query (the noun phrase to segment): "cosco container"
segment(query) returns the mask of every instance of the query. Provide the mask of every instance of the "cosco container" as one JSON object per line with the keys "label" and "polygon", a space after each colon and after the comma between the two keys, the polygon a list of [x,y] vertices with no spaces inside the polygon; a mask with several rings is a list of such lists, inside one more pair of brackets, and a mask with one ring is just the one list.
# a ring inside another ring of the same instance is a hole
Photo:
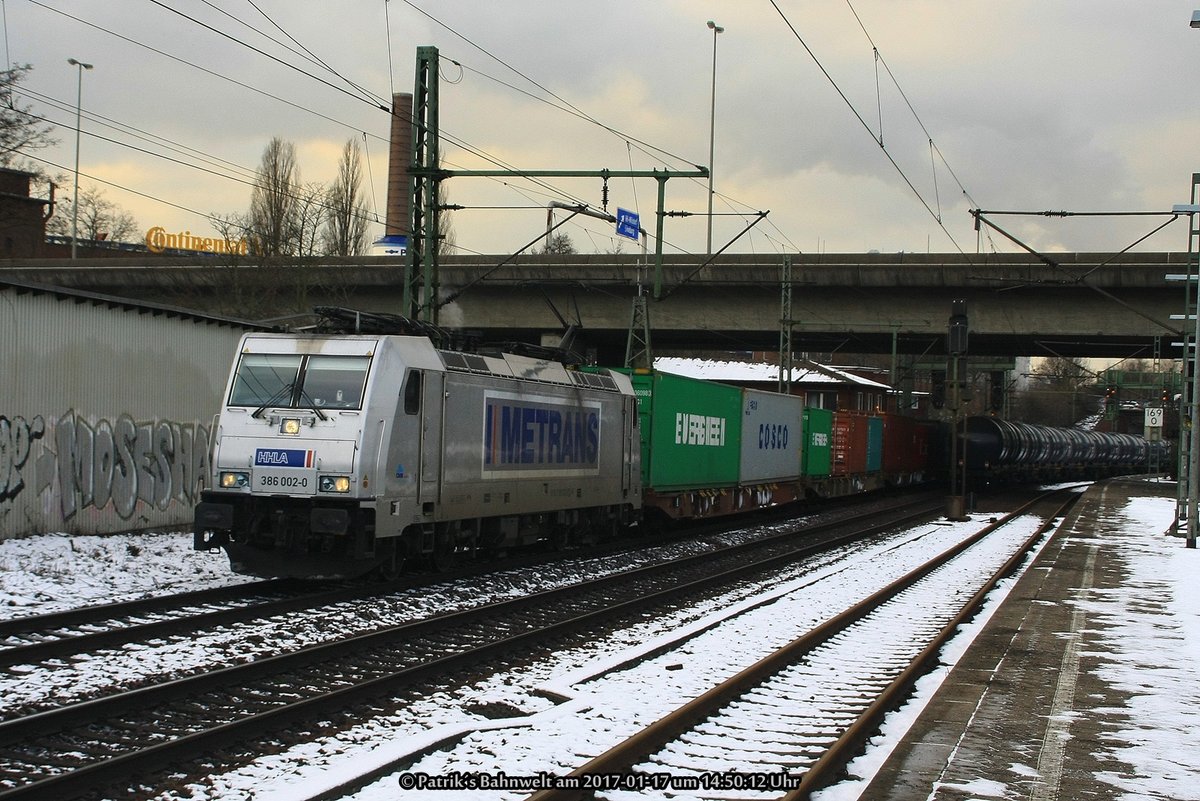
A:
{"label": "cosco container", "polygon": [[740,479],[742,484],[764,483],[779,480],[794,480],[799,474],[802,437],[803,402],[801,397],[745,388],[742,397],[742,429]]}
{"label": "cosco container", "polygon": [[831,471],[831,454],[833,415],[832,411],[818,408],[806,408],[803,413],[802,429],[804,434],[801,456],[801,472],[805,477],[819,478],[829,476]]}
{"label": "cosco container", "polygon": [[641,430],[643,483],[646,488],[659,491],[735,486],[738,480],[741,434],[742,392],[739,388],[661,372],[648,373],[636,372],[631,376],[638,403]]}

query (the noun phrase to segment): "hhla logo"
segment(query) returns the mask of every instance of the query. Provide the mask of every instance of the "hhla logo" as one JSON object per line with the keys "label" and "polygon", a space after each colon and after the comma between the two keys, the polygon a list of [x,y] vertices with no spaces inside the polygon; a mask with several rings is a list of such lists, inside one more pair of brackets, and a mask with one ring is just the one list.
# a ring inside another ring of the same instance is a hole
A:
{"label": "hhla logo", "polygon": [[244,238],[236,241],[220,238],[195,237],[188,231],[177,233],[168,233],[162,226],[156,226],[147,231],[145,243],[150,252],[160,253],[167,249],[189,250],[212,253],[222,253],[242,255],[248,254],[248,242]]}

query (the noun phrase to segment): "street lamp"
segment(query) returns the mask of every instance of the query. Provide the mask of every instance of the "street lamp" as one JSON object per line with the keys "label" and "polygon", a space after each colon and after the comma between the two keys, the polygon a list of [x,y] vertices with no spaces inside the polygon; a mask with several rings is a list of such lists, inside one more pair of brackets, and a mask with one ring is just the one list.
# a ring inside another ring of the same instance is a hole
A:
{"label": "street lamp", "polygon": [[75,260],[77,253],[77,241],[79,169],[81,115],[81,105],[82,71],[93,69],[93,65],[79,61],[73,58],[68,58],[68,64],[78,67],[77,98],[74,189],[72,209],[72,233],[71,258]]}
{"label": "street lamp", "polygon": [[[1188,444],[1186,503],[1186,547],[1196,548],[1197,528],[1200,528],[1200,507],[1196,504],[1200,498],[1200,285],[1185,288],[1185,298],[1190,299],[1195,292],[1196,304],[1192,310],[1185,307],[1185,318],[1190,313],[1195,319],[1195,326],[1190,353],[1184,352],[1184,373],[1186,377],[1188,359],[1192,360],[1193,371],[1189,403],[1190,426],[1187,432]],[[1195,228],[1195,215],[1200,212],[1200,204],[1175,204],[1172,211],[1177,214],[1187,214],[1189,222],[1189,259],[1194,258],[1192,253],[1193,237],[1191,233]],[[1193,27],[1200,27],[1200,11],[1193,18]],[[1181,436],[1180,447],[1182,451],[1184,432],[1181,425]],[[1200,281],[1200,275],[1192,276],[1189,265],[1189,277]],[[1180,411],[1182,419],[1182,405]]]}
{"label": "street lamp", "polygon": [[[1200,284],[1196,286],[1195,329],[1191,353],[1184,353],[1184,374],[1189,356],[1193,361],[1193,372],[1190,403],[1191,424],[1189,434],[1187,509],[1187,524],[1186,545],[1190,548],[1196,548],[1197,528],[1200,524],[1200,511],[1197,506],[1200,493],[1200,465],[1198,461],[1200,455],[1200,393]],[[1189,259],[1194,237],[1191,232],[1196,228],[1193,215],[1197,209],[1193,206],[1186,206],[1181,209],[1189,213]],[[1193,11],[1190,23],[1190,28],[1200,28],[1200,10]]]}
{"label": "street lamp", "polygon": [[708,166],[709,167],[708,186],[707,245],[707,254],[711,255],[712,248],[713,194],[714,196],[713,179],[714,149],[715,139],[715,100],[716,78],[717,36],[726,29],[718,25],[712,20],[707,20],[707,27],[713,31],[713,55],[711,100],[710,107],[710,142]]}

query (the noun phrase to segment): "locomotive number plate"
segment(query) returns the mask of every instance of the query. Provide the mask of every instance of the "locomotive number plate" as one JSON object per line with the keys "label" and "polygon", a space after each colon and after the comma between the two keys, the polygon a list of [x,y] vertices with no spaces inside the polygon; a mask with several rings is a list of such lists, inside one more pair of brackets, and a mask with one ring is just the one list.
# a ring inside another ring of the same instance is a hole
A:
{"label": "locomotive number plate", "polygon": [[253,473],[253,490],[257,492],[291,494],[316,494],[316,470],[285,468],[280,469],[264,468],[256,468]]}

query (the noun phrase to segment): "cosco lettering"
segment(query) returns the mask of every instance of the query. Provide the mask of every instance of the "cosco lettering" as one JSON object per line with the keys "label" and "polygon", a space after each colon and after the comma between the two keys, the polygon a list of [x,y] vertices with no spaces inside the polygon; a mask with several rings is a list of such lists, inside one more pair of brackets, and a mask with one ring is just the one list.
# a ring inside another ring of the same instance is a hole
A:
{"label": "cosco lettering", "polygon": [[782,450],[788,448],[789,430],[787,424],[771,424],[765,423],[759,425],[758,445],[760,450]]}

